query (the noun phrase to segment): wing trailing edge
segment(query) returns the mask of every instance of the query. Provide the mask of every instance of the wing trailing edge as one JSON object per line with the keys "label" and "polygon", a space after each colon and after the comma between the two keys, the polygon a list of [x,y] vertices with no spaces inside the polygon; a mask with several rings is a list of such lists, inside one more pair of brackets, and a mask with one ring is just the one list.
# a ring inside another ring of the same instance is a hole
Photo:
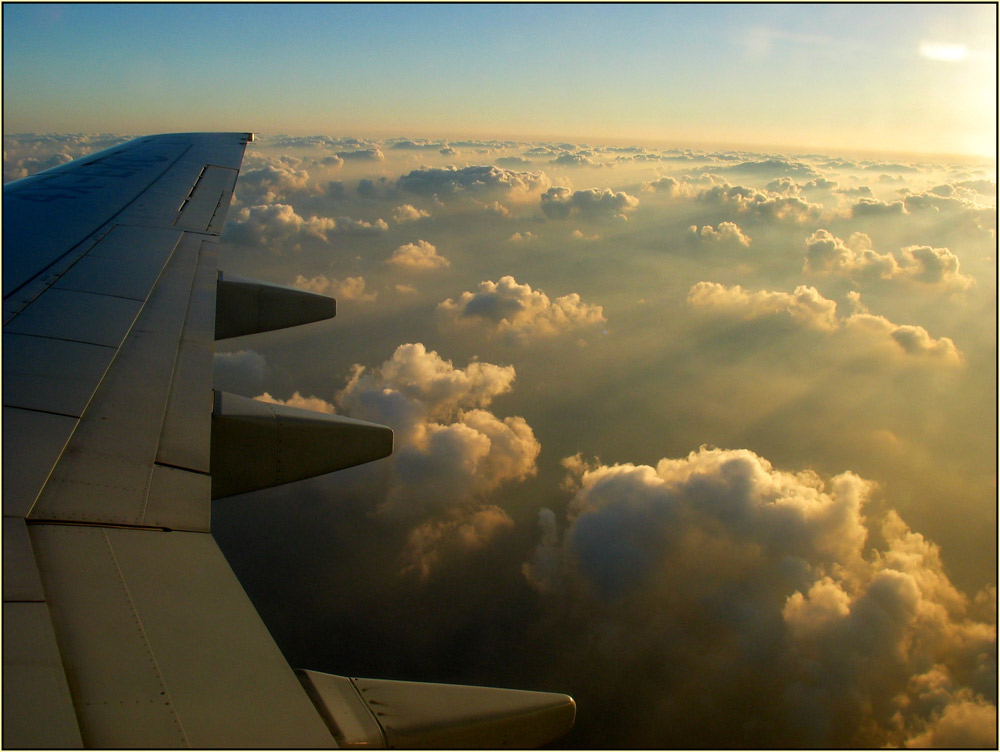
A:
{"label": "wing trailing edge", "polygon": [[533,748],[558,738],[570,730],[575,720],[575,702],[570,696],[555,693],[470,686],[345,677],[298,669],[296,674],[341,746],[355,748],[444,748],[463,749]]}

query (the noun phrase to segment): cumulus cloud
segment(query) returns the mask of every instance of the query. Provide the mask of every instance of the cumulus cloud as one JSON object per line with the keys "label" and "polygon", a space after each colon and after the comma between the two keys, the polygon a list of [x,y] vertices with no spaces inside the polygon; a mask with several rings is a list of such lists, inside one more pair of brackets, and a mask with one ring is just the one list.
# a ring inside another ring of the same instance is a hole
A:
{"label": "cumulus cloud", "polygon": [[530,167],[533,163],[531,159],[519,156],[507,156],[505,157],[499,157],[494,161],[497,165],[505,167]]}
{"label": "cumulus cloud", "polygon": [[884,279],[903,278],[946,289],[961,290],[970,288],[975,282],[971,277],[960,272],[959,258],[947,248],[933,248],[929,246],[909,246],[901,249],[899,259],[890,253],[879,253],[872,249],[872,242],[869,236],[863,233],[853,233],[846,242],[824,229],[819,229],[806,239],[807,251],[804,271],[818,273],[835,273],[847,276],[872,277]]}
{"label": "cumulus cloud", "polygon": [[253,350],[241,350],[232,352],[215,352],[213,360],[213,380],[221,389],[229,391],[238,391],[229,384],[238,384],[248,382],[256,386],[263,380],[267,369],[267,361],[261,354]]}
{"label": "cumulus cloud", "polygon": [[860,295],[855,292],[850,298],[856,311],[844,318],[837,317],[837,302],[823,297],[813,286],[798,286],[793,293],[763,290],[750,292],[737,285],[729,287],[722,284],[703,281],[692,286],[687,295],[688,304],[726,313],[746,321],[785,314],[804,327],[830,333],[842,331],[859,335],[878,344],[893,344],[895,348],[913,356],[925,356],[954,366],[962,363],[962,355],[949,337],[934,338],[921,326],[895,324],[884,317],[868,313],[860,303]]}
{"label": "cumulus cloud", "polygon": [[484,496],[504,483],[522,480],[535,474],[540,446],[527,422],[519,416],[500,418],[487,409],[494,398],[511,390],[515,376],[515,368],[473,361],[462,370],[419,343],[399,346],[391,358],[378,367],[370,370],[356,365],[347,386],[337,395],[337,404],[350,416],[387,424],[396,432],[396,447],[392,456],[390,487],[382,507],[384,512],[413,519],[458,507],[467,509],[480,503]]}
{"label": "cumulus cloud", "polygon": [[703,281],[691,286],[687,299],[692,305],[730,311],[743,318],[750,319],[779,314],[784,314],[810,328],[834,332],[839,327],[836,311],[836,302],[825,298],[812,286],[799,286],[791,293],[763,290],[750,292],[737,285],[730,287],[717,283]]}
{"label": "cumulus cloud", "polygon": [[579,152],[581,153],[564,153],[551,160],[550,163],[555,165],[575,167],[601,167],[603,163],[595,162],[591,157],[592,153]]}
{"label": "cumulus cloud", "polygon": [[853,313],[842,322],[846,330],[863,333],[883,341],[887,337],[909,355],[930,357],[956,366],[962,362],[962,355],[949,337],[934,338],[921,326],[895,324],[883,316],[872,315],[867,313]]}
{"label": "cumulus cloud", "polygon": [[464,512],[453,511],[444,516],[428,520],[411,530],[408,535],[402,557],[404,563],[402,574],[413,573],[425,581],[442,564],[442,560],[449,557],[456,558],[465,556],[490,544],[500,535],[513,529],[515,523],[506,512],[498,507],[490,505]]}
{"label": "cumulus cloud", "polygon": [[[692,735],[715,747],[737,730],[760,746],[832,747],[918,745],[930,742],[996,746],[995,621],[977,615],[975,605],[949,582],[936,546],[912,530],[891,510],[870,521],[866,508],[875,486],[850,471],[825,479],[811,471],[780,471],[754,452],[703,447],[681,459],[661,459],[655,466],[590,462],[578,456],[565,459],[571,499],[561,537],[553,514],[540,513],[541,540],[522,572],[546,597],[565,604],[561,629],[577,650],[587,650],[586,672],[597,672],[610,689],[625,681],[648,700],[635,714],[623,707],[618,722],[624,729],[637,722],[636,713],[652,714],[681,738]],[[727,731],[712,735],[724,707]],[[873,526],[882,543],[872,551]]]}
{"label": "cumulus cloud", "polygon": [[444,196],[460,194],[469,194],[476,195],[494,193],[509,195],[525,194],[547,188],[549,184],[548,178],[541,172],[514,171],[493,165],[484,165],[459,168],[452,166],[444,168],[426,168],[412,171],[400,177],[397,183],[399,190],[419,195],[435,195]]}
{"label": "cumulus cloud", "polygon": [[885,202],[878,199],[865,197],[863,196],[856,201],[851,208],[851,217],[878,216],[892,216],[905,214],[906,210],[903,201]]}
{"label": "cumulus cloud", "polygon": [[313,216],[307,219],[299,216],[290,204],[262,204],[241,208],[227,226],[225,239],[233,242],[264,245],[279,251],[288,245],[296,249],[301,248],[302,240],[311,239],[328,242],[328,235],[333,232],[337,224],[332,218]]}
{"label": "cumulus cloud", "polygon": [[426,210],[416,208],[409,204],[404,204],[397,207],[393,210],[392,217],[393,221],[397,223],[401,223],[414,221],[431,216]]}
{"label": "cumulus cloud", "polygon": [[249,205],[270,204],[287,201],[290,196],[300,193],[318,193],[319,189],[311,184],[308,170],[298,169],[295,165],[279,159],[265,160],[261,166],[240,171],[237,196],[242,203]]}
{"label": "cumulus cloud", "polygon": [[384,159],[384,155],[379,148],[368,148],[364,149],[360,149],[336,152],[336,156],[343,160],[358,161],[380,161]]}
{"label": "cumulus cloud", "polygon": [[814,168],[805,163],[783,158],[768,158],[768,159],[743,162],[723,169],[729,172],[744,174],[750,174],[758,176],[772,176],[776,177],[799,176],[810,178],[818,178],[822,177]]}
{"label": "cumulus cloud", "polygon": [[722,221],[716,229],[709,225],[702,226],[699,230],[698,225],[693,225],[688,228],[689,237],[698,241],[749,247],[751,240],[734,222]]}
{"label": "cumulus cloud", "polygon": [[552,219],[564,219],[574,215],[591,218],[609,216],[625,217],[626,213],[634,211],[638,207],[639,199],[622,191],[615,192],[609,188],[574,191],[564,187],[553,187],[541,195],[541,209],[546,216]]}
{"label": "cumulus cloud", "polygon": [[534,290],[527,284],[519,284],[514,277],[508,275],[495,282],[487,280],[480,283],[477,292],[466,291],[456,300],[448,299],[439,304],[439,310],[453,322],[471,321],[484,322],[499,333],[518,339],[555,336],[572,328],[595,324],[605,321],[602,306],[584,303],[575,292],[552,300],[540,289]]}
{"label": "cumulus cloud", "polygon": [[318,412],[335,414],[336,410],[333,404],[317,397],[311,397],[305,396],[296,391],[289,399],[285,400],[273,397],[266,391],[254,397],[255,400],[273,404],[282,405]]}
{"label": "cumulus cloud", "polygon": [[854,233],[846,242],[824,229],[819,229],[807,238],[807,253],[804,270],[808,272],[826,273],[833,272],[848,274],[856,273],[884,278],[890,278],[899,273],[899,267],[892,254],[879,254],[872,249],[871,239],[863,233]]}
{"label": "cumulus cloud", "polygon": [[734,186],[724,182],[702,190],[697,195],[698,200],[707,203],[733,207],[737,212],[750,214],[764,221],[789,221],[802,223],[819,218],[823,209],[822,205],[809,202],[799,196],[791,196],[780,193],[774,193],[744,186]]}
{"label": "cumulus cloud", "polygon": [[901,250],[901,265],[907,276],[917,281],[932,285],[941,285],[958,289],[966,289],[974,285],[972,277],[959,273],[960,263],[958,257],[947,248],[934,248],[927,246],[908,246]]}
{"label": "cumulus cloud", "polygon": [[362,276],[350,277],[341,280],[320,275],[308,278],[302,275],[297,275],[293,285],[298,288],[326,295],[330,295],[339,300],[349,300],[361,302],[369,302],[376,299],[377,293],[365,293],[365,282]]}
{"label": "cumulus cloud", "polygon": [[399,246],[393,253],[386,263],[395,266],[418,270],[426,270],[437,269],[449,266],[451,262],[446,258],[439,255],[435,246],[425,240],[419,240],[415,243],[410,243]]}
{"label": "cumulus cloud", "polygon": [[388,229],[387,223],[379,218],[372,222],[348,217],[333,218],[312,216],[307,219],[297,214],[292,205],[279,203],[242,207],[227,226],[224,239],[232,242],[262,245],[278,251],[287,246],[300,251],[303,242],[311,239],[327,243],[333,234],[378,234]]}
{"label": "cumulus cloud", "polygon": [[654,192],[661,192],[670,197],[680,197],[678,196],[690,197],[696,195],[697,190],[688,180],[680,180],[671,176],[667,176],[656,180],[647,182],[643,184],[643,191]]}

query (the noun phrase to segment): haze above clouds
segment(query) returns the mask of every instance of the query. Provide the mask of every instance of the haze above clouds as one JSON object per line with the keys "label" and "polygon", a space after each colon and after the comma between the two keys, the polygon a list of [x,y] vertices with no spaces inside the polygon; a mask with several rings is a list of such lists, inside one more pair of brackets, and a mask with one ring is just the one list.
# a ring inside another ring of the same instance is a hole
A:
{"label": "haze above clouds", "polygon": [[[233,20],[225,6],[126,6],[123,24],[146,34],[149,54],[128,87],[135,105],[127,116],[108,104],[57,113],[59,56],[34,69],[22,35],[5,36],[5,104],[17,131],[88,130],[142,132],[265,126],[246,154],[221,246],[224,270],[335,296],[339,313],[333,321],[217,343],[214,386],[248,396],[385,423],[396,431],[393,457],[329,476],[214,503],[213,528],[222,547],[292,665],[349,675],[531,688],[571,693],[578,702],[577,727],[559,744],[566,747],[996,746],[996,317],[995,6],[905,6],[814,6],[641,6],[616,16],[611,6],[443,7],[249,6],[239,34],[223,26],[230,49],[259,51],[243,72],[216,58],[179,61],[157,32],[190,21]],[[4,134],[5,182],[122,141],[128,135]],[[105,9],[7,6],[11,30],[48,29],[59,40],[68,21],[99,25]],[[180,94],[161,64],[215,63],[217,107],[195,112]],[[118,67],[81,33],[67,47],[94,56],[114,80]],[[748,148],[741,143],[787,143],[803,148]],[[149,103],[142,82],[168,106]],[[141,52],[120,41],[123,60]]]}

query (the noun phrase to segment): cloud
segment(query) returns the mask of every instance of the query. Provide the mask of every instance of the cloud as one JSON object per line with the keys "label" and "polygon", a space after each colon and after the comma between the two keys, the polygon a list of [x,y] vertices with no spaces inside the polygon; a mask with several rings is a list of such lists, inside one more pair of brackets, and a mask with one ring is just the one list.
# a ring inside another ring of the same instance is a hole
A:
{"label": "cloud", "polygon": [[521,167],[530,167],[533,163],[531,159],[519,156],[508,156],[504,157],[498,157],[495,161],[496,164],[503,167],[512,167],[516,168]]}
{"label": "cloud", "polygon": [[487,410],[494,398],[511,390],[515,376],[514,368],[473,361],[462,370],[419,343],[398,346],[392,357],[374,370],[356,366],[346,387],[337,395],[337,403],[347,415],[388,425],[396,432],[396,446],[390,462],[391,474],[386,499],[381,508],[388,514],[414,519],[458,507],[476,506],[485,495],[505,483],[518,481],[534,475],[540,446],[527,422],[519,416],[500,418]]}
{"label": "cloud", "polygon": [[541,195],[541,208],[544,214],[551,219],[564,219],[574,215],[591,218],[610,216],[625,217],[626,213],[634,211],[638,207],[639,199],[622,191],[616,192],[608,188],[573,191],[564,187],[553,187]]}
{"label": "cloud", "polygon": [[883,341],[887,337],[909,355],[930,357],[952,365],[962,364],[962,355],[949,337],[934,338],[921,326],[895,324],[884,317],[863,313],[854,313],[844,320],[843,325],[848,330],[862,333]]}
{"label": "cloud", "polygon": [[863,233],[854,233],[846,242],[824,229],[819,229],[807,238],[807,252],[804,271],[824,274],[835,273],[847,276],[856,276],[886,279],[898,278],[907,279],[931,286],[938,286],[945,289],[962,290],[968,289],[974,285],[974,279],[960,272],[959,258],[947,248],[933,248],[929,246],[909,246],[901,249],[899,259],[890,253],[879,253],[873,250],[870,237]]}
{"label": "cloud", "polygon": [[335,413],[336,410],[333,404],[317,397],[307,397],[296,391],[288,400],[284,400],[272,397],[267,391],[254,397],[253,399],[264,402],[298,408],[323,413]]}
{"label": "cloud", "polygon": [[395,266],[418,270],[426,270],[437,269],[449,266],[451,262],[446,258],[439,255],[435,246],[425,240],[419,240],[415,243],[410,243],[399,246],[393,253],[386,263]]}
{"label": "cloud", "polygon": [[547,188],[549,184],[548,178],[541,172],[514,171],[491,165],[463,167],[427,168],[412,171],[400,177],[396,184],[400,190],[418,195],[435,195],[445,196],[463,194],[472,194],[476,195],[495,193],[506,195],[526,194]]}
{"label": "cloud", "polygon": [[974,278],[961,274],[959,258],[947,248],[934,248],[927,246],[909,246],[901,249],[901,265],[904,272],[911,279],[930,285],[939,285],[957,289],[967,289],[974,284]]}
{"label": "cloud", "polygon": [[369,302],[376,299],[377,293],[365,293],[365,280],[361,276],[353,277],[348,277],[342,280],[319,275],[309,278],[302,275],[297,275],[293,285],[298,288],[321,294],[332,296],[339,300],[349,300],[361,302]]}
{"label": "cloud", "polygon": [[802,223],[818,219],[823,209],[822,205],[811,203],[798,196],[789,196],[778,193],[772,193],[749,187],[732,185],[724,183],[701,190],[696,197],[702,202],[724,206],[733,206],[738,212],[750,214],[766,221],[789,221]]}
{"label": "cloud", "polygon": [[380,149],[376,148],[361,149],[337,152],[336,156],[345,161],[380,161],[384,160],[384,155]]}
{"label": "cloud", "polygon": [[255,386],[260,384],[263,380],[267,371],[267,361],[261,354],[253,350],[240,350],[233,352],[215,352],[213,360],[213,382],[220,388],[226,391],[240,391],[229,385],[249,382]]}
{"label": "cloud", "polygon": [[[578,674],[599,674],[606,692],[596,691],[589,700],[600,709],[620,708],[608,731],[624,731],[652,713],[675,739],[696,738],[710,746],[724,746],[735,729],[759,746],[864,747],[967,740],[995,746],[995,622],[953,586],[943,568],[938,547],[911,530],[894,511],[876,514],[866,511],[876,487],[850,471],[825,479],[812,471],[782,471],[752,451],[702,448],[684,457],[662,459],[654,465],[606,464],[573,456],[564,460],[570,499],[561,536],[554,513],[540,513],[541,540],[523,570],[524,578],[560,609],[561,619],[553,624],[569,642],[567,655],[588,657]],[[614,695],[623,680],[648,700],[633,713]],[[650,735],[643,747],[666,737]],[[725,707],[725,732],[717,721]]]}
{"label": "cloud", "polygon": [[416,150],[425,150],[440,151],[448,146],[440,141],[429,141],[425,139],[399,139],[389,141],[388,148],[393,149]]}
{"label": "cloud", "polygon": [[511,390],[515,377],[514,366],[498,366],[473,360],[465,369],[459,369],[420,343],[399,345],[391,358],[370,372],[357,365],[348,385],[337,400],[355,416],[392,424],[402,432],[404,439],[423,430],[421,423],[427,420],[444,420],[460,411],[488,407],[494,398]]}
{"label": "cloud", "polygon": [[881,316],[869,314],[860,303],[860,295],[855,292],[850,298],[857,311],[844,318],[837,318],[836,302],[825,298],[812,286],[798,286],[793,293],[763,290],[750,292],[737,285],[730,287],[717,283],[703,281],[691,286],[686,301],[692,305],[727,313],[744,320],[786,315],[803,327],[828,333],[845,332],[852,333],[876,344],[892,344],[897,351],[902,351],[912,356],[924,356],[951,365],[962,363],[962,355],[949,337],[934,339],[922,326],[898,325]]}
{"label": "cloud", "polygon": [[591,159],[591,155],[587,153],[564,153],[549,161],[551,164],[574,167],[599,167],[604,166],[600,163],[596,162]]}
{"label": "cloud", "polygon": [[333,234],[352,234],[357,235],[378,234],[388,229],[387,223],[379,218],[372,222],[348,217],[333,218],[312,216],[306,219],[297,214],[292,205],[279,203],[242,207],[227,226],[224,240],[239,243],[262,245],[279,252],[288,246],[301,251],[302,243],[311,239],[327,243]]}
{"label": "cloud", "polygon": [[870,237],[862,233],[854,233],[846,242],[824,229],[819,229],[807,238],[807,252],[804,270],[808,272],[823,273],[838,273],[848,275],[855,273],[883,278],[891,278],[899,273],[899,266],[892,254],[880,254],[872,250]]}
{"label": "cloud", "polygon": [[336,221],[331,218],[313,216],[307,219],[299,216],[291,205],[278,203],[248,206],[241,208],[227,226],[224,239],[232,242],[262,245],[279,252],[289,245],[294,249],[301,249],[301,243],[309,239],[318,240],[324,243],[328,242],[328,235],[333,232],[337,225]]}
{"label": "cloud", "polygon": [[358,234],[365,235],[378,234],[388,230],[388,225],[383,219],[379,218],[371,222],[364,220],[341,216],[336,219],[335,232],[345,234]]}
{"label": "cloud", "polygon": [[404,204],[397,207],[393,211],[392,216],[393,222],[400,223],[415,221],[430,216],[429,212],[415,207],[409,204]]}
{"label": "cloud", "polygon": [[584,303],[575,292],[552,300],[541,290],[534,290],[527,284],[520,284],[511,276],[504,276],[497,282],[487,280],[480,283],[476,293],[465,291],[457,300],[448,299],[438,305],[439,310],[453,322],[458,323],[468,320],[487,324],[497,332],[518,339],[554,336],[573,328],[605,322],[601,306]]}
{"label": "cloud", "polygon": [[693,225],[688,228],[688,237],[700,242],[710,242],[720,244],[739,245],[749,247],[751,240],[735,223],[724,221],[719,224],[717,229],[708,224],[699,229],[697,225]]}
{"label": "cloud", "polygon": [[863,196],[856,201],[851,208],[851,217],[874,216],[890,216],[901,215],[907,213],[902,201],[886,202],[876,199]]}
{"label": "cloud", "polygon": [[768,159],[744,162],[722,169],[728,172],[766,177],[766,176],[781,177],[799,176],[809,178],[818,178],[822,177],[815,169],[805,163],[783,158],[770,158]]}
{"label": "cloud", "polygon": [[319,189],[310,183],[310,177],[307,171],[281,160],[265,160],[261,167],[240,170],[237,195],[241,202],[247,205],[272,204],[286,201],[295,194],[310,193],[318,193]]}
{"label": "cloud", "polygon": [[778,314],[788,314],[794,320],[810,328],[826,331],[836,331],[839,327],[836,312],[836,303],[823,297],[814,287],[798,286],[793,293],[775,292],[765,290],[750,292],[737,285],[730,287],[717,283],[703,281],[691,286],[687,299],[691,305],[729,311],[745,319],[751,319]]}
{"label": "cloud", "polygon": [[514,522],[507,513],[498,507],[490,505],[467,511],[453,511],[445,516],[431,519],[412,529],[408,535],[402,556],[404,563],[402,574],[414,573],[422,580],[427,580],[432,573],[442,565],[444,559],[463,557],[492,543],[500,535],[514,529]]}
{"label": "cloud", "polygon": [[680,180],[671,176],[667,176],[656,180],[648,182],[643,185],[643,191],[656,192],[661,192],[671,197],[680,197],[678,196],[690,197],[696,195],[696,190],[687,180]]}

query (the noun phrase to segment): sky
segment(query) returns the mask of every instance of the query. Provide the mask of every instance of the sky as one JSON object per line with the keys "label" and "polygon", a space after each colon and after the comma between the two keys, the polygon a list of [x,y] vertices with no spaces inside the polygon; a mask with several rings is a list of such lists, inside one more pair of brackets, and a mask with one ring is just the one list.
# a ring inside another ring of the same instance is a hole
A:
{"label": "sky", "polygon": [[383,135],[526,136],[744,143],[789,146],[992,154],[995,150],[996,5],[992,4],[813,5],[488,5],[89,4],[6,4],[4,8],[5,132],[248,130],[275,133],[378,132]]}
{"label": "sky", "polygon": [[[961,6],[258,6],[4,6],[4,181],[18,179],[148,131],[236,127],[262,130],[247,151],[219,251],[223,270],[336,296],[334,320],[218,343],[214,388],[390,425],[396,434],[393,456],[358,468],[213,503],[213,533],[291,665],[343,675],[502,686],[570,693],[579,705],[576,727],[555,745],[565,748],[691,748],[996,747],[996,627],[996,161],[961,144],[995,143],[995,85],[995,5]],[[103,75],[134,95],[133,108],[92,83]],[[139,34],[106,36],[110,24],[127,24]],[[223,28],[183,42],[185,28]]]}

